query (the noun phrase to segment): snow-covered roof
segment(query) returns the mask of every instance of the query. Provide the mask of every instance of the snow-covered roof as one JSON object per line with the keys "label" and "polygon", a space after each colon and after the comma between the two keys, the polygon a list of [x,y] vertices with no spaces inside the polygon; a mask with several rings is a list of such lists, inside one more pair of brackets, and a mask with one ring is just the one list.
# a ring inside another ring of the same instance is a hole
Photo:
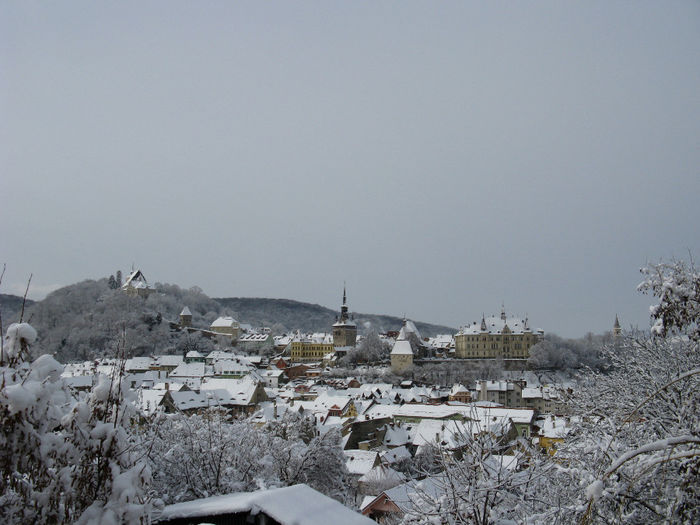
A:
{"label": "snow-covered roof", "polygon": [[454,384],[449,393],[449,395],[455,395],[461,393],[467,392],[468,393],[469,391],[464,385],[455,383],[457,384]]}
{"label": "snow-covered roof", "polygon": [[135,357],[126,360],[125,365],[125,371],[129,372],[135,370],[147,370],[150,368],[154,361],[151,357]]}
{"label": "snow-covered roof", "polygon": [[[478,322],[476,321],[460,329],[457,335],[477,335],[482,333],[495,334],[501,334],[507,324],[511,333],[515,334],[532,333],[533,331],[529,326],[527,319],[516,317],[503,318],[499,316],[491,316],[484,318]],[[534,332],[540,333],[543,332],[540,328]]]}
{"label": "snow-covered roof", "polygon": [[186,305],[181,312],[180,315],[181,316],[192,316],[192,314],[190,310]]}
{"label": "snow-covered roof", "polygon": [[365,483],[373,483],[382,484],[385,486],[392,484],[395,486],[406,481],[406,476],[403,474],[389,467],[388,467],[381,464],[374,467],[367,473],[360,477],[358,481]]}
{"label": "snow-covered roof", "polygon": [[[540,428],[539,435],[550,438],[563,438],[572,430],[571,419],[566,417],[548,415],[537,419],[534,423]],[[577,421],[576,417],[573,421]]]}
{"label": "snow-covered roof", "polygon": [[183,355],[161,355],[155,357],[155,361],[156,365],[161,366],[176,366],[184,362]]}
{"label": "snow-covered roof", "polygon": [[156,519],[160,521],[193,518],[193,522],[199,523],[203,517],[248,512],[252,514],[263,513],[282,525],[326,525],[330,523],[340,523],[350,525],[377,525],[374,521],[352,510],[338,502],[318,492],[304,484],[288,487],[245,493],[237,493],[207,498],[166,506]]}
{"label": "snow-covered roof", "polygon": [[347,468],[350,474],[359,475],[361,476],[366,474],[378,463],[378,452],[374,451],[354,450],[344,450],[343,452],[345,456]]}
{"label": "snow-covered roof", "polygon": [[353,321],[348,319],[349,320],[341,320],[333,324],[334,327],[340,327],[344,326],[349,327],[356,327],[356,325]]}
{"label": "snow-covered roof", "polygon": [[428,477],[420,481],[413,480],[382,492],[375,500],[385,497],[397,505],[404,514],[418,510],[425,497],[436,500],[445,493],[444,484],[437,481],[433,478]]}
{"label": "snow-covered roof", "polygon": [[193,362],[191,363],[181,363],[171,372],[169,376],[174,378],[179,377],[196,377],[200,378],[206,376],[208,371],[211,375],[211,367],[206,366],[205,363],[199,362]]}
{"label": "snow-covered roof", "polygon": [[200,388],[203,393],[210,390],[223,390],[227,392],[232,400],[232,403],[238,405],[247,405],[252,402],[252,398],[258,386],[257,382],[248,375],[241,379],[221,378],[205,378],[202,382]]}
{"label": "snow-covered roof", "polygon": [[410,451],[403,445],[396,448],[385,451],[380,453],[380,460],[384,463],[388,464],[392,464],[396,462],[404,459],[408,459],[412,457]]}
{"label": "snow-covered roof", "polygon": [[350,396],[338,396],[330,395],[327,393],[323,393],[316,398],[315,403],[316,410],[343,409],[353,400]]}
{"label": "snow-covered roof", "polygon": [[216,350],[209,353],[206,357],[207,361],[231,360],[235,359],[239,359],[243,357],[236,354],[232,352],[228,352],[219,350]]}
{"label": "snow-covered roof", "polygon": [[232,317],[228,316],[220,317],[215,320],[210,326],[213,328],[221,327],[225,327],[234,328],[239,326],[238,321]]}
{"label": "snow-covered roof", "polygon": [[394,345],[391,352],[391,355],[413,355],[413,351],[411,345],[409,341],[404,339],[398,339]]}
{"label": "snow-covered roof", "polygon": [[439,444],[450,449],[455,449],[465,444],[466,440],[474,434],[478,432],[478,428],[474,423],[449,420],[445,421],[439,420],[424,419],[419,424],[413,438],[412,444],[419,448],[431,444]]}
{"label": "snow-covered roof", "polygon": [[186,391],[170,391],[170,395],[176,408],[183,411],[188,410],[206,408],[209,406],[216,406],[215,402],[210,404],[210,400],[206,396],[193,391],[188,390]]}
{"label": "snow-covered roof", "polygon": [[167,391],[165,390],[142,389],[139,394],[138,399],[138,408],[146,415],[151,415],[156,411]]}
{"label": "snow-covered roof", "polygon": [[384,445],[388,447],[394,447],[403,446],[411,442],[411,437],[408,431],[404,427],[396,426],[388,426],[385,433],[384,440]]}
{"label": "snow-covered roof", "polygon": [[455,347],[455,342],[453,334],[439,334],[434,337],[428,338],[428,346],[432,348],[444,348]]}
{"label": "snow-covered roof", "polygon": [[419,332],[414,323],[410,320],[404,318],[404,323],[398,335],[397,339],[401,340],[402,339],[408,339],[409,334],[414,334],[420,340],[422,340],[421,336]]}
{"label": "snow-covered roof", "polygon": [[559,395],[557,390],[555,388],[547,386],[539,386],[541,387],[527,388],[523,388],[522,393],[522,399],[537,399],[541,398],[547,400],[555,399],[559,399]]}
{"label": "snow-covered roof", "polygon": [[96,377],[93,375],[77,375],[75,376],[62,376],[64,383],[68,386],[72,388],[87,388],[92,387],[94,380],[97,384]]}
{"label": "snow-covered roof", "polygon": [[125,289],[130,286],[138,288],[143,288],[148,287],[146,278],[140,270],[135,270],[127,277],[122,288]]}
{"label": "snow-covered roof", "polygon": [[250,334],[246,334],[238,338],[238,343],[253,342],[263,342],[267,341],[270,336],[269,334],[252,333]]}
{"label": "snow-covered roof", "polygon": [[534,410],[528,409],[494,408],[485,408],[474,404],[446,405],[405,404],[398,407],[395,412],[394,417],[430,419],[445,419],[459,414],[466,419],[470,419],[479,421],[484,430],[491,428],[493,422],[512,420],[514,424],[532,424],[534,417]]}

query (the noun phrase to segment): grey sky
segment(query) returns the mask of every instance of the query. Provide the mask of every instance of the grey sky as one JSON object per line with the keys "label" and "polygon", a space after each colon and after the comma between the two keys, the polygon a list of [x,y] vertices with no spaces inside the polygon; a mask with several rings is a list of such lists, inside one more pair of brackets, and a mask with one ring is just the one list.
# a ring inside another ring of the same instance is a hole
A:
{"label": "grey sky", "polygon": [[337,307],[346,280],[351,310],[399,315],[457,326],[498,311],[503,300],[509,312],[526,314],[537,327],[571,337],[609,329],[617,312],[625,325],[648,326],[648,299],[634,291],[644,261],[698,254],[700,213],[700,4],[696,2],[395,2],[170,2],[70,3],[5,2],[0,5],[0,136],[2,245],[0,260],[8,265],[2,291],[18,294],[32,271],[35,297],[54,286],[129,270],[133,261],[150,280],[202,287],[211,296],[285,297]]}

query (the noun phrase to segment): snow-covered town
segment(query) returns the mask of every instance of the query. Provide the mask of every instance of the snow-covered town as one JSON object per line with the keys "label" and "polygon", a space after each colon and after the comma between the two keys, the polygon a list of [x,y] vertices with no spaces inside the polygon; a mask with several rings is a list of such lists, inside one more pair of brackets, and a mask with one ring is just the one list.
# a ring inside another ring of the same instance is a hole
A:
{"label": "snow-covered town", "polygon": [[[254,328],[230,315],[218,316],[202,327],[200,308],[182,307],[176,320],[168,320],[168,311],[145,315],[148,308],[165,306],[178,287],[151,286],[139,269],[130,273],[122,285],[116,277],[75,285],[58,294],[85,295],[97,287],[110,317],[120,307],[139,314],[121,328],[112,351],[85,361],[59,362],[49,354],[33,357],[32,348],[42,348],[41,334],[26,321],[9,325],[3,343],[1,401],[4,437],[3,511],[11,522],[30,516],[42,521],[189,523],[223,523],[242,519],[263,523],[325,523],[330,514],[347,523],[420,523],[468,516],[497,523],[571,521],[587,507],[610,513],[634,476],[645,476],[653,464],[666,470],[669,460],[689,468],[696,462],[699,440],[693,433],[697,422],[697,325],[687,323],[687,306],[671,304],[654,272],[662,272],[664,285],[685,294],[690,275],[697,286],[696,271],[680,264],[651,267],[642,286],[660,297],[662,308],[678,309],[678,321],[657,318],[652,335],[624,332],[617,317],[608,335],[579,344],[550,338],[518,316],[488,316],[453,333],[423,337],[414,322],[404,317],[398,330],[379,332],[368,327],[360,334],[345,291],[330,332],[274,334],[269,327]],[[692,516],[691,502],[696,474],[691,468],[676,477],[654,478],[634,488],[660,499],[653,513]],[[161,336],[181,352],[133,356],[127,344],[138,339],[145,318],[162,327]],[[640,397],[630,388],[674,392],[673,398],[651,396],[631,413],[632,401]],[[44,328],[51,308],[37,303],[26,308]],[[595,361],[577,362],[575,351],[595,354]],[[565,367],[550,356],[572,352]],[[662,411],[663,431],[649,427]],[[427,380],[457,376],[465,380],[449,383]],[[179,292],[180,296],[201,300],[201,292]],[[303,497],[304,507],[281,503]],[[652,371],[664,372],[647,384]],[[632,354],[640,364],[630,366]]]}
{"label": "snow-covered town", "polygon": [[0,12],[0,525],[700,525],[700,221],[700,1],[577,2],[233,0],[5,1]]}

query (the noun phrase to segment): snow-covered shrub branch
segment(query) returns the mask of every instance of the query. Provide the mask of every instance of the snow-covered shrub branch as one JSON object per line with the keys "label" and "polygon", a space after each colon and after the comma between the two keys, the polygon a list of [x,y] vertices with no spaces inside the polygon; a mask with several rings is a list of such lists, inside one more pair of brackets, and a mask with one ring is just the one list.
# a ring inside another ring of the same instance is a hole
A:
{"label": "snow-covered shrub branch", "polygon": [[653,333],[663,336],[677,332],[684,333],[696,341],[700,340],[700,274],[691,258],[689,264],[682,260],[674,260],[669,263],[650,264],[640,270],[645,277],[644,281],[638,285],[638,290],[644,293],[651,293],[659,299],[659,303],[650,307],[650,312],[653,323],[652,328]]}
{"label": "snow-covered shrub branch", "polygon": [[0,370],[0,518],[3,523],[35,522],[44,523],[113,523],[134,522],[148,513],[145,489],[150,477],[149,466],[133,457],[128,428],[130,424],[130,405],[125,402],[121,374],[111,378],[102,378],[91,394],[81,398],[74,397],[60,377],[63,367],[49,355],[43,355],[31,363],[24,361],[28,355],[27,347],[37,334],[29,325],[18,324],[9,326],[4,347],[9,360]]}
{"label": "snow-covered shrub branch", "polygon": [[245,420],[229,420],[224,412],[210,411],[204,414],[187,416],[182,414],[162,415],[145,429],[144,442],[149,448],[147,452],[153,472],[153,490],[166,503],[183,501],[220,494],[305,483],[331,497],[343,500],[347,475],[338,432],[330,432],[322,436],[316,436],[314,422],[290,413],[281,421],[262,428],[257,427]]}

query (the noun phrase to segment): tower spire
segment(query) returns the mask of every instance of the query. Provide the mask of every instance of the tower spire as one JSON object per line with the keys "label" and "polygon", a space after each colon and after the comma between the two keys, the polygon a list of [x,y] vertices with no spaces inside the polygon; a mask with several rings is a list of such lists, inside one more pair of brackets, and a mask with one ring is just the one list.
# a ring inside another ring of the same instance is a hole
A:
{"label": "tower spire", "polygon": [[343,293],[343,297],[340,314],[340,322],[346,322],[349,318],[347,302],[346,295],[346,286],[344,281]]}

